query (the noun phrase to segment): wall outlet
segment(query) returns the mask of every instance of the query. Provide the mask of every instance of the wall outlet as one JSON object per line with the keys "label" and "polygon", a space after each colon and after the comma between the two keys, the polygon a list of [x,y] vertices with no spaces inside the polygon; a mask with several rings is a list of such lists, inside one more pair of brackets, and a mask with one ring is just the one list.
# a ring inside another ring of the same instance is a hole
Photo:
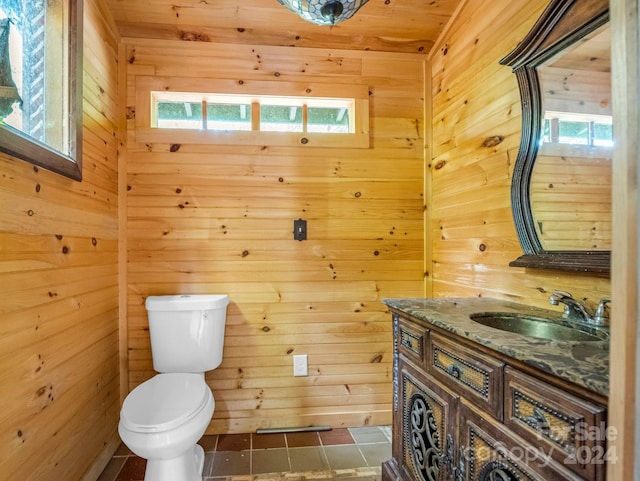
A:
{"label": "wall outlet", "polygon": [[306,354],[300,355],[293,355],[293,376],[308,376],[308,359]]}

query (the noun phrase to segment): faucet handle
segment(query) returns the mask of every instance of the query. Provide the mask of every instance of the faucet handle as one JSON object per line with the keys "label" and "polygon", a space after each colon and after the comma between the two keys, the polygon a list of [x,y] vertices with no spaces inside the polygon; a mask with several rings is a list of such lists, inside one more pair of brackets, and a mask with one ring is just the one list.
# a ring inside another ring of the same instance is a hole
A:
{"label": "faucet handle", "polygon": [[565,298],[573,298],[572,294],[571,294],[567,292],[558,290],[554,290],[549,298],[549,300],[550,304],[554,305],[558,305],[560,300],[564,299]]}
{"label": "faucet handle", "polygon": [[611,299],[607,298],[600,299],[600,301],[596,309],[594,316],[594,322],[601,325],[603,324],[607,324],[609,320],[609,314],[606,308],[607,304],[611,303]]}
{"label": "faucet handle", "polygon": [[552,294],[552,295],[556,296],[563,297],[573,298],[572,294],[564,291],[558,290],[554,290]]}

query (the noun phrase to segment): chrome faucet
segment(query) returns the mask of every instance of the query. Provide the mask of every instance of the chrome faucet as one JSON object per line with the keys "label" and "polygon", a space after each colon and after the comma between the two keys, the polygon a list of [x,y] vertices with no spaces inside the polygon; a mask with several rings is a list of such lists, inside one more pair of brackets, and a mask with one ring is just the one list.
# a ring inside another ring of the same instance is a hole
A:
{"label": "chrome faucet", "polygon": [[601,300],[593,315],[587,306],[579,300],[574,299],[570,293],[554,290],[549,299],[550,304],[555,305],[564,304],[564,316],[568,319],[597,326],[606,326],[609,322],[609,316],[606,305],[612,301],[607,298]]}

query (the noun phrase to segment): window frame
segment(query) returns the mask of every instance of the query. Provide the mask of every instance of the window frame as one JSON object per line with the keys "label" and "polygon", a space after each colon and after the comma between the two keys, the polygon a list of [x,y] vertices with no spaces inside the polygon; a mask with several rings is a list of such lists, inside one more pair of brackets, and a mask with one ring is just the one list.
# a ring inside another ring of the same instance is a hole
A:
{"label": "window frame", "polygon": [[[340,85],[338,89],[335,84],[311,83],[280,81],[248,81],[228,79],[196,79],[192,78],[136,76],[135,141],[145,143],[173,143],[291,146],[342,148],[369,148],[369,90],[367,85],[351,84]],[[353,101],[354,107],[354,131],[350,133],[312,132],[290,132],[270,131],[254,129],[250,131],[236,130],[206,130],[175,128],[154,128],[154,96],[156,92],[177,92],[186,94],[213,95],[235,95],[256,102],[265,97],[284,98],[288,97],[305,98],[312,102],[316,99],[343,99]]]}
{"label": "window frame", "polygon": [[68,23],[62,39],[66,41],[68,64],[67,79],[68,90],[67,95],[60,95],[68,100],[68,126],[69,130],[68,141],[68,154],[63,153],[6,124],[0,124],[0,151],[77,181],[82,181],[82,57],[83,17],[82,0],[62,0],[66,2],[69,10]]}

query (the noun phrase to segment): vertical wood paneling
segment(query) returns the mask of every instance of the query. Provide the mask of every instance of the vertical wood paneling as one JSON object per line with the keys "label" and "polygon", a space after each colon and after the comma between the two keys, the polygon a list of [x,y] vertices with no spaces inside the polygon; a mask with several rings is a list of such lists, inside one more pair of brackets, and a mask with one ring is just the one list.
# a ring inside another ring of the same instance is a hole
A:
{"label": "vertical wood paneling", "polygon": [[431,235],[433,239],[433,295],[438,296],[493,296],[551,308],[547,299],[552,289],[563,289],[594,303],[610,294],[609,278],[509,267],[508,263],[522,254],[511,215],[510,198],[510,181],[520,139],[521,112],[517,82],[509,68],[499,65],[499,60],[513,49],[529,30],[548,2],[544,0],[534,2],[501,0],[490,4],[477,0],[468,0],[432,52],[433,142],[430,174],[432,184]]}
{"label": "vertical wood paneling", "polygon": [[638,262],[639,249],[638,224],[640,213],[640,204],[638,194],[640,154],[640,67],[638,61],[640,57],[640,4],[637,0],[611,1],[613,68],[612,72],[613,108],[616,142],[613,165],[613,201],[614,209],[613,224],[612,281],[612,322],[615,327],[612,331],[610,365],[610,378],[609,425],[615,428],[615,436],[608,437],[608,449],[617,456],[615,461],[607,464],[607,480],[637,479],[640,472],[640,410],[638,402],[640,391],[640,381],[638,365],[640,342],[638,300],[640,272]]}
{"label": "vertical wood paneling", "polygon": [[117,78],[117,36],[101,2],[89,1],[84,4],[84,100],[83,150],[84,180],[78,183],[4,155],[0,157],[0,278],[2,297],[0,304],[0,479],[30,481],[95,479],[118,442],[116,431],[119,406],[118,332],[117,132],[115,123]]}
{"label": "vertical wood paneling", "polygon": [[[153,75],[229,79],[324,83],[340,89],[341,85],[368,84],[370,95],[371,149],[177,144],[136,144],[133,119],[129,120],[127,157],[128,327],[131,388],[153,375],[144,302],[145,296],[181,293],[225,293],[230,294],[223,364],[206,375],[217,402],[209,433],[250,432],[258,428],[318,425],[349,426],[391,422],[391,327],[381,297],[423,296],[423,56],[238,45],[215,45],[186,42],[127,40],[128,74],[127,112],[136,112],[135,75]],[[292,355],[306,353],[309,357],[309,377],[293,377]],[[308,221],[308,241],[293,241],[293,220],[299,217]]]}

